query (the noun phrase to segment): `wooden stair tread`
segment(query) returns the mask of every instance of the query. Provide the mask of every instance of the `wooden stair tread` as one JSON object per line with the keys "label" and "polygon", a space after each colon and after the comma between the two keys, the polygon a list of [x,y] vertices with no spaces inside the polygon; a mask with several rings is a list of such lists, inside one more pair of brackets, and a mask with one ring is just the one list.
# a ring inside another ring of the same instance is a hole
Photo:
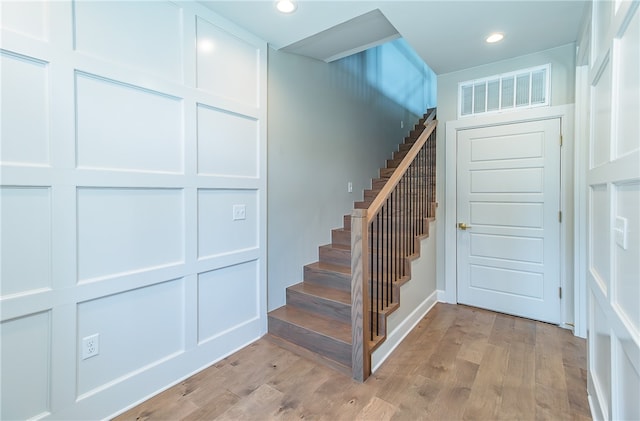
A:
{"label": "wooden stair tread", "polygon": [[310,313],[290,306],[284,306],[268,313],[269,317],[273,317],[299,327],[350,345],[352,341],[350,324],[343,323],[331,318],[325,317],[314,313]]}
{"label": "wooden stair tread", "polygon": [[306,282],[304,282],[288,287],[288,289],[309,295],[320,297],[326,300],[338,302],[343,304],[350,305],[351,301],[350,293],[346,291]]}

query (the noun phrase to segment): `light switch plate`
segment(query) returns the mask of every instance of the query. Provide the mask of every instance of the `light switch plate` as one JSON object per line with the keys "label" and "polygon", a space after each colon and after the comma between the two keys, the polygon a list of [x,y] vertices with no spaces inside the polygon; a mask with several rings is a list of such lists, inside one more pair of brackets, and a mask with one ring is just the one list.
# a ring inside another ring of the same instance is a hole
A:
{"label": "light switch plate", "polygon": [[242,220],[246,219],[246,206],[242,204],[237,204],[239,205],[233,205],[233,220]]}
{"label": "light switch plate", "polygon": [[628,232],[628,220],[625,218],[617,216],[615,220],[614,232],[614,236],[616,244],[622,248],[623,250],[627,250],[628,246],[627,242]]}

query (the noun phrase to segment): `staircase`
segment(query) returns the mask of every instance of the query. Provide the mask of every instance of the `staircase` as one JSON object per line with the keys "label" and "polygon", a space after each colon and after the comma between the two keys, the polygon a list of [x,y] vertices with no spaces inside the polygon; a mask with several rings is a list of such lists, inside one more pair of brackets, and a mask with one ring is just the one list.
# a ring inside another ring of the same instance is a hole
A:
{"label": "staircase", "polygon": [[[286,305],[268,313],[268,323],[269,339],[284,347],[352,376],[352,330],[351,263],[352,238],[351,227],[352,215],[344,215],[343,228],[332,229],[331,244],[319,246],[319,261],[305,266],[303,282],[286,288]],[[428,112],[414,127],[384,168],[380,169],[378,178],[372,180],[371,184],[372,188],[364,191],[363,201],[353,203],[355,209],[367,209],[385,185],[424,130]],[[373,335],[366,348],[369,353],[382,343],[386,337],[384,330],[387,315],[399,307],[399,286],[411,278],[407,270],[404,276],[393,279],[390,286],[394,291],[391,295],[394,300],[371,322],[378,333]],[[412,239],[418,246],[403,258],[403,265],[410,269],[409,261],[419,255],[419,238]]]}

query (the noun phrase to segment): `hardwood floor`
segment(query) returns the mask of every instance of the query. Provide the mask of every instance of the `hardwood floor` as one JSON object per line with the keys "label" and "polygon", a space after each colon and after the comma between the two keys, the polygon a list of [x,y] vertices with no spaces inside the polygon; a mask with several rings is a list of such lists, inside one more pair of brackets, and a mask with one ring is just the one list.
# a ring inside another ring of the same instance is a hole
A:
{"label": "hardwood floor", "polygon": [[551,325],[474,308],[439,303],[414,329],[375,374],[363,383],[355,382],[344,375],[283,349],[263,338],[205,370],[119,416],[115,420],[268,420],[272,419],[351,420],[454,420],[463,419],[486,420],[502,419],[513,420],[591,420],[586,391],[586,340],[574,337],[571,332]]}

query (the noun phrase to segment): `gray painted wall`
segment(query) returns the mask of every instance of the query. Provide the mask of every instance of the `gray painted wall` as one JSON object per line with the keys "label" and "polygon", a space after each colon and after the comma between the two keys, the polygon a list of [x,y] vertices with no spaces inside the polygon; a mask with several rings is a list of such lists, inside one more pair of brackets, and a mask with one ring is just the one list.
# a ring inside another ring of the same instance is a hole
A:
{"label": "gray painted wall", "polygon": [[[370,181],[416,122],[419,116],[377,87],[383,78],[392,76],[380,63],[382,56],[375,49],[329,64],[320,61],[269,49],[268,146],[268,302],[269,311],[285,304],[285,288],[303,280],[303,266],[318,260],[318,246],[330,243],[331,229],[341,227],[343,215],[351,212],[354,201],[362,200],[362,191],[370,186]],[[410,79],[406,85],[407,89],[426,91],[425,84],[433,84],[434,78],[429,79],[408,60],[404,73],[395,77]],[[353,193],[347,193],[347,184],[350,180],[353,184]],[[434,101],[425,95],[424,101]]]}

